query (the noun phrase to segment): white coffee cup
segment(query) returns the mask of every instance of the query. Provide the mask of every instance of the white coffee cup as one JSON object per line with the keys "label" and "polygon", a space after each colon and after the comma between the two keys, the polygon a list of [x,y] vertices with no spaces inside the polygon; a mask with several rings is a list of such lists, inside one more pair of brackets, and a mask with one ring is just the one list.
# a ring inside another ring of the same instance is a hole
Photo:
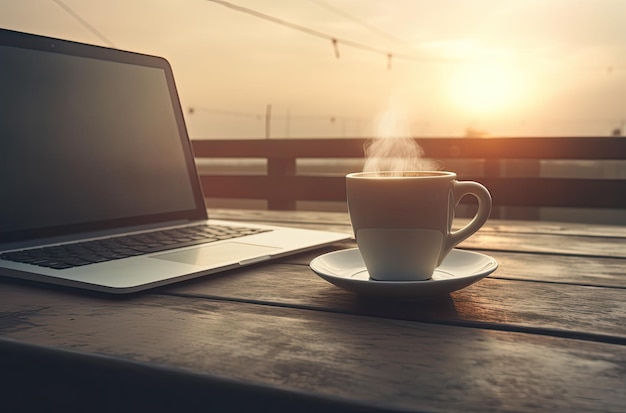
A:
{"label": "white coffee cup", "polygon": [[[346,181],[348,208],[356,240],[371,279],[389,281],[413,281],[430,279],[435,270],[454,247],[477,231],[488,219],[492,205],[490,193],[483,185],[472,181],[456,181],[456,173],[440,171],[406,171],[402,172],[367,172],[347,174]],[[461,198],[470,194],[478,199],[478,210],[469,224],[456,231],[451,230],[456,208]]]}

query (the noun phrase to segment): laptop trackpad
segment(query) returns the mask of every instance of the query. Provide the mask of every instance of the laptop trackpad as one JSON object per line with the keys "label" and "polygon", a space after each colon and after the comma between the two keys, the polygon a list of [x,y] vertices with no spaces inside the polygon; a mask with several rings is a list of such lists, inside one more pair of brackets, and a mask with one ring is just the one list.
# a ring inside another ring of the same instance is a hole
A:
{"label": "laptop trackpad", "polygon": [[203,246],[182,251],[155,255],[151,257],[166,260],[200,266],[216,266],[237,263],[241,263],[257,257],[262,258],[264,257],[269,258],[272,253],[281,248],[233,242]]}

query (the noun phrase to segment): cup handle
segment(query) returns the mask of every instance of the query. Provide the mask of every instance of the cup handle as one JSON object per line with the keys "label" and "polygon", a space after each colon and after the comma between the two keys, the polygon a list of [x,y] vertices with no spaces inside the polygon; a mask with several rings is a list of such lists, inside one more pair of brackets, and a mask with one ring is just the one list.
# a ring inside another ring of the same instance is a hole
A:
{"label": "cup handle", "polygon": [[485,224],[491,212],[492,206],[492,199],[488,189],[479,183],[471,181],[455,181],[453,189],[454,207],[455,209],[462,198],[467,195],[472,195],[478,199],[478,211],[472,220],[464,227],[456,231],[449,233],[445,243],[445,247],[441,256],[444,257],[458,244],[469,237]]}

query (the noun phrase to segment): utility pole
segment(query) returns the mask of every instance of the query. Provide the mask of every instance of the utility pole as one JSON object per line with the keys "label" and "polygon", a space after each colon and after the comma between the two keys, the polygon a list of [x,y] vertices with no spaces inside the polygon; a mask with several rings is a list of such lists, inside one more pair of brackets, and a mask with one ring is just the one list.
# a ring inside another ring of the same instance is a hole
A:
{"label": "utility pole", "polygon": [[291,112],[290,107],[287,107],[285,121],[285,137],[288,138],[290,137],[290,130],[291,116]]}
{"label": "utility pole", "polygon": [[266,108],[265,127],[265,139],[270,139],[271,123],[271,112],[272,106],[271,104],[267,104]]}

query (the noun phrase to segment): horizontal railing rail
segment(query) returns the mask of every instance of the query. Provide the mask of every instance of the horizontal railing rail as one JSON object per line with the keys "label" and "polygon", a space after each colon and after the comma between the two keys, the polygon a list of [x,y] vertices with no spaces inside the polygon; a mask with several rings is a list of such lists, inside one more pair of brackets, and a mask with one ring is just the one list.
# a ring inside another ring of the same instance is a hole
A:
{"label": "horizontal railing rail", "polygon": [[[626,208],[626,172],[610,177],[577,178],[542,176],[538,163],[545,161],[626,161],[626,138],[610,137],[592,138],[433,138],[415,139],[429,159],[444,160],[447,165],[459,161],[480,162],[480,173],[457,171],[449,167],[464,180],[476,180],[489,188],[495,206],[602,208]],[[330,201],[345,202],[345,176],[325,173],[305,174],[298,172],[298,159],[341,160],[365,158],[364,146],[371,140],[362,138],[314,139],[298,139],[192,140],[196,159],[210,158],[247,159],[262,159],[266,161],[266,172],[228,174],[212,172],[201,172],[201,180],[205,196],[211,198],[256,199],[267,200],[268,208],[283,210],[295,209],[297,201]],[[526,163],[525,173],[521,176],[516,172],[512,177],[506,163],[511,161],[521,161]]]}

